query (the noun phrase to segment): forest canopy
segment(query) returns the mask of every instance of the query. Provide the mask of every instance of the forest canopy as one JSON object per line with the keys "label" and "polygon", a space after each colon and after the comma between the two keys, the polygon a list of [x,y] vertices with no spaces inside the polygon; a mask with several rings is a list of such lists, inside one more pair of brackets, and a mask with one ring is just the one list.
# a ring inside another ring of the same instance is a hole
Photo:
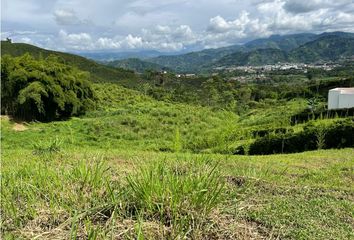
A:
{"label": "forest canopy", "polygon": [[95,95],[90,81],[86,80],[90,77],[87,72],[83,72],[62,62],[58,57],[50,56],[44,59],[41,56],[38,60],[28,54],[18,57],[13,57],[6,55],[1,58],[1,113],[25,120],[31,120],[48,121],[81,115],[95,106]]}

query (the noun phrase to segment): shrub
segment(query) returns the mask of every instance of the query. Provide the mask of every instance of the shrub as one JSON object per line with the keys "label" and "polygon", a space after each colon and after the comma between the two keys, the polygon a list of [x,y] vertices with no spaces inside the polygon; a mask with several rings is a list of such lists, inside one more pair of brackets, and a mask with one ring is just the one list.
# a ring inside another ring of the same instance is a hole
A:
{"label": "shrub", "polygon": [[249,154],[253,155],[260,154],[289,153],[301,152],[309,150],[322,149],[353,147],[354,145],[354,119],[348,118],[349,119],[340,120],[325,126],[316,126],[311,122],[306,125],[302,131],[295,133],[290,132],[283,134],[266,135],[266,136],[258,139],[253,143],[250,146]]}

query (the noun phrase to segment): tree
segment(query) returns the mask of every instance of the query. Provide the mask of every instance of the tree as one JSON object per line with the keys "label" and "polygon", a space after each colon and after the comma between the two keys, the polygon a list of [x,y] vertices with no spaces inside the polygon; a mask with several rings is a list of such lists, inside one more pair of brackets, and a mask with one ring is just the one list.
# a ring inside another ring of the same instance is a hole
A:
{"label": "tree", "polygon": [[1,66],[1,102],[2,100],[1,112],[5,114],[9,114],[25,120],[33,120],[48,121],[65,118],[82,114],[94,106],[96,99],[90,82],[85,79],[88,79],[88,74],[68,65],[63,64],[54,56],[50,56],[46,59],[35,60],[29,53],[22,56],[14,58],[9,56],[2,57]]}

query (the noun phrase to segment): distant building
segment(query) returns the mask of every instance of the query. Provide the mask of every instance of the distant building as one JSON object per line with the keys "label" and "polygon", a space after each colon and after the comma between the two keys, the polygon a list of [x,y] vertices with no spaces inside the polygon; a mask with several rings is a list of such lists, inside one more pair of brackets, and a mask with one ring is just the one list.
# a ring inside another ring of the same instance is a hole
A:
{"label": "distant building", "polygon": [[354,88],[337,88],[329,90],[328,97],[328,109],[339,109],[354,108]]}
{"label": "distant building", "polygon": [[185,77],[188,78],[192,78],[196,77],[196,74],[185,74]]}

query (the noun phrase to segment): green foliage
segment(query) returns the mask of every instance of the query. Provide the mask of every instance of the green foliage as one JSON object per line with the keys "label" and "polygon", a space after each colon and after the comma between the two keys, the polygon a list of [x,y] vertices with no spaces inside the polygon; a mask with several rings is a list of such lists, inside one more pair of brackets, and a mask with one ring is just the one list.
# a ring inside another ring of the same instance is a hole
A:
{"label": "green foliage", "polygon": [[9,56],[2,57],[1,62],[1,77],[2,81],[1,90],[1,99],[2,103],[1,110],[2,113],[9,114],[22,119],[31,120],[35,119],[45,121],[81,115],[94,107],[95,95],[88,78],[87,74],[62,63],[55,56],[50,56],[46,59],[36,60],[27,53],[21,57],[13,58]]}
{"label": "green foliage", "polygon": [[324,126],[319,126],[316,133],[315,132],[316,136],[317,140],[316,139],[317,149],[319,149],[320,150],[325,148],[325,144],[326,138],[325,139],[326,134],[326,130]]}
{"label": "green foliage", "polygon": [[63,144],[63,141],[60,139],[59,138],[55,138],[55,139],[47,141],[44,142],[44,141],[35,142],[33,145],[33,154],[37,155],[50,154],[56,153],[60,152]]}
{"label": "green foliage", "polygon": [[260,154],[289,153],[308,151],[308,150],[323,149],[337,148],[354,147],[354,119],[348,118],[347,119],[330,122],[324,125],[318,125],[322,122],[315,124],[312,121],[305,125],[302,131],[296,132],[289,132],[282,134],[267,135],[264,137],[258,139],[250,145],[250,149],[249,154],[253,155]]}

